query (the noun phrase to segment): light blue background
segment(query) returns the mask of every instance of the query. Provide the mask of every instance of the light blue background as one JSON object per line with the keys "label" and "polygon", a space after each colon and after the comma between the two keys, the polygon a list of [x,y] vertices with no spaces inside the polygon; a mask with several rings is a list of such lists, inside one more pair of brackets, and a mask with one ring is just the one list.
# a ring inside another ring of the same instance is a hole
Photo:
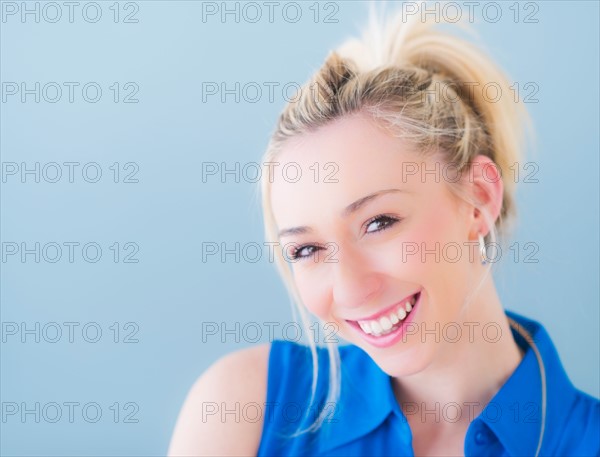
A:
{"label": "light blue background", "polygon": [[[216,336],[202,342],[202,322],[250,323],[289,322],[292,317],[287,296],[273,266],[267,262],[201,262],[201,242],[263,242],[262,221],[253,183],[212,180],[201,182],[201,163],[209,161],[246,164],[259,161],[284,100],[279,89],[272,103],[265,95],[256,103],[221,101],[215,96],[202,103],[201,82],[304,82],[321,64],[328,51],[363,24],[366,8],[361,2],[338,2],[337,23],[314,22],[309,3],[302,3],[303,18],[296,23],[286,22],[278,12],[273,23],[202,21],[201,2],[138,1],[137,24],[112,23],[111,2],[101,2],[104,17],[96,24],[84,22],[79,9],[74,22],[41,23],[10,17],[1,26],[1,81],[100,83],[105,92],[97,104],[83,102],[79,91],[75,103],[20,102],[16,96],[1,105],[1,161],[6,162],[98,162],[105,173],[98,184],[85,183],[79,173],[75,183],[24,183],[13,177],[1,186],[2,242],[98,242],[103,248],[103,258],[97,263],[59,261],[55,263],[9,260],[1,264],[1,322],[80,323],[73,344],[64,335],[57,344],[5,335],[1,356],[1,402],[33,403],[97,402],[104,414],[96,424],[84,421],[78,408],[73,424],[64,417],[56,424],[11,416],[2,425],[0,454],[5,455],[165,455],[179,409],[190,385],[209,365],[225,353],[251,345],[246,341],[222,343]],[[506,262],[497,269],[497,284],[505,306],[545,324],[576,387],[600,397],[599,360],[598,85],[598,2],[537,2],[539,23],[514,23],[508,3],[502,3],[503,18],[496,23],[486,22],[478,12],[475,26],[488,49],[516,82],[539,84],[538,103],[527,104],[535,123],[538,141],[539,184],[522,184],[518,194],[520,221],[513,238],[519,242],[533,241],[539,243],[538,264]],[[108,86],[117,81],[138,83],[137,104],[112,103]],[[108,247],[116,241],[139,244],[138,263],[113,263]],[[136,184],[112,183],[109,167],[114,162],[139,164]],[[112,322],[122,325],[132,321],[139,327],[136,344],[113,343]],[[79,331],[86,322],[97,322],[104,332],[99,343],[86,343]],[[137,403],[136,423],[123,423],[124,403]],[[116,424],[109,406],[119,401],[122,415]],[[261,343],[268,340],[265,326]]]}

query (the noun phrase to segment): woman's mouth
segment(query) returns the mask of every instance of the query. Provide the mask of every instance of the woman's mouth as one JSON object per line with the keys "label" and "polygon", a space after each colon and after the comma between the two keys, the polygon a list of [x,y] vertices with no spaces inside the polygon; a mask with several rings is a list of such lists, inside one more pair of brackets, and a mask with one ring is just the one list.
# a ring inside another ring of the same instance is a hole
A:
{"label": "woman's mouth", "polygon": [[421,290],[396,305],[389,311],[380,315],[373,319],[354,321],[347,321],[350,325],[358,331],[362,337],[372,344],[379,347],[386,347],[394,343],[404,334],[407,324],[413,320],[415,309],[420,304]]}

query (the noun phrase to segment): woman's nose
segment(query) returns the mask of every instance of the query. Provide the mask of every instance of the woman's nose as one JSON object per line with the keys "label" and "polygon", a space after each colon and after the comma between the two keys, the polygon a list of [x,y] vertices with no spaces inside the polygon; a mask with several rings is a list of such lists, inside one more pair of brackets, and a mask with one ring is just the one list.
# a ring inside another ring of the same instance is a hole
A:
{"label": "woman's nose", "polygon": [[377,271],[374,270],[366,257],[356,250],[348,246],[338,248],[337,262],[332,263],[333,275],[332,294],[334,300],[338,307],[343,308],[354,308],[364,306],[377,295],[381,287],[381,278]]}

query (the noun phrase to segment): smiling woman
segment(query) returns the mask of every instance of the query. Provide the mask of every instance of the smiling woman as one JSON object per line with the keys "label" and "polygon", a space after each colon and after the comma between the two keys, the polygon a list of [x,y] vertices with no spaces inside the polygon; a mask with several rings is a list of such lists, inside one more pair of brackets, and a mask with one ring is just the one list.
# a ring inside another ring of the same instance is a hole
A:
{"label": "smiling woman", "polygon": [[[511,87],[502,72],[476,47],[414,16],[407,20],[400,13],[383,25],[373,19],[362,40],[349,40],[332,53],[295,101],[288,104],[280,117],[263,161],[301,169],[298,180],[279,175],[261,179],[267,240],[294,247],[277,255],[277,266],[295,302],[308,334],[309,312],[351,344],[339,346],[329,341],[326,348],[281,341],[232,354],[210,367],[192,391],[179,420],[170,451],[171,455],[533,455],[599,455],[600,401],[572,386],[549,336],[540,323],[504,309],[490,273],[489,251],[515,214],[515,184],[503,178],[520,159],[527,116],[522,105],[508,96],[491,99],[486,86],[508,95]],[[232,401],[273,407],[240,421],[204,420],[199,417],[207,402]],[[333,164],[336,172],[333,180],[312,172]]]}

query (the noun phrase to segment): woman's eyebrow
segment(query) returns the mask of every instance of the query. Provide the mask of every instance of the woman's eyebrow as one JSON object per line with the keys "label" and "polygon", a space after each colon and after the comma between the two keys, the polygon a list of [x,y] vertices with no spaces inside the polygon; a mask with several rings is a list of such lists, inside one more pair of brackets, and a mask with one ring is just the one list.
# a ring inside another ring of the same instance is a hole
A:
{"label": "woman's eyebrow", "polygon": [[359,210],[363,206],[367,203],[385,194],[401,192],[410,193],[407,189],[387,189],[385,190],[381,190],[368,195],[357,200],[349,205],[343,210],[342,215],[343,217],[347,217],[351,214]]}
{"label": "woman's eyebrow", "polygon": [[[359,199],[347,206],[342,212],[342,217],[347,217],[351,214],[359,210],[363,206],[369,202],[385,194],[401,192],[408,193],[412,193],[405,189],[387,189],[375,192]],[[313,231],[309,226],[299,226],[280,230],[278,236],[280,237],[305,234]]]}

